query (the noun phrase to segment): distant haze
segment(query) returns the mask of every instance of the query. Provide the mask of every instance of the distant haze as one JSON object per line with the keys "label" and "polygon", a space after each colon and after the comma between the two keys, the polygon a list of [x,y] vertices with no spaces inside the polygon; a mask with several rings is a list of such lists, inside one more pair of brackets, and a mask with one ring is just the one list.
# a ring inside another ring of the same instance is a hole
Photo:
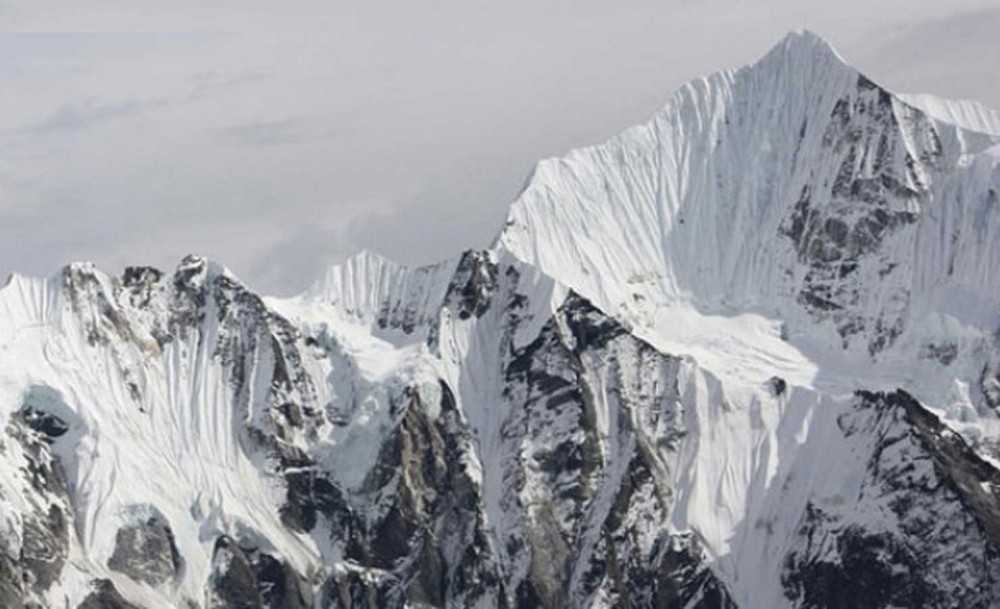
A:
{"label": "distant haze", "polygon": [[789,30],[806,27],[826,37],[848,61],[891,90],[976,99],[1000,109],[1000,1],[935,2],[848,0],[831,3],[637,0],[476,3],[452,1],[412,2],[217,1],[212,3],[157,0],[14,0],[0,3],[0,273],[48,275],[70,260],[91,260],[111,273],[130,263],[172,268],[185,253],[200,253],[219,260],[260,291],[281,294],[299,292],[329,265],[364,247],[406,263],[426,263],[491,241],[535,161],[604,139],[651,116],[686,80],[754,61]]}

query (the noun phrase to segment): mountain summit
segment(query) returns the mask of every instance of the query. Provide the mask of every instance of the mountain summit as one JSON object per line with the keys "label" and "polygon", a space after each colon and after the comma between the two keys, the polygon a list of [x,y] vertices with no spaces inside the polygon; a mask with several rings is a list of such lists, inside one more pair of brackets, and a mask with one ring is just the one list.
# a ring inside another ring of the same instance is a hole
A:
{"label": "mountain summit", "polygon": [[993,607],[1000,603],[1000,272],[1000,133],[992,114],[977,105],[893,94],[847,65],[822,38],[795,31],[754,64],[687,83],[651,120],[598,145],[539,163],[493,244],[427,267],[410,268],[365,252],[331,269],[306,293],[290,300],[261,297],[219,264],[188,256],[172,273],[136,266],[113,278],[88,264],[73,264],[51,279],[11,278],[0,295],[0,607],[283,609],[350,607],[665,607],[689,608]]}

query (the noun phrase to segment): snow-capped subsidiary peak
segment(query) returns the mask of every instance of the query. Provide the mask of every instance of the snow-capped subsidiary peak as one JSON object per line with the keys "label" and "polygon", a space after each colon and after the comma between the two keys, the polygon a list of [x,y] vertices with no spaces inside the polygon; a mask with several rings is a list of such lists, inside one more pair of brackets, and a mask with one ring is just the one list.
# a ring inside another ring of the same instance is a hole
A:
{"label": "snow-capped subsidiary peak", "polygon": [[[52,327],[64,332],[79,333],[89,342],[110,342],[136,346],[146,353],[158,352],[167,334],[189,324],[205,313],[201,309],[211,301],[218,309],[215,314],[222,315],[232,300],[251,294],[248,288],[224,265],[201,256],[189,255],[180,261],[171,275],[154,268],[142,266],[127,266],[120,275],[109,275],[90,262],[74,262],[66,265],[58,272],[49,278],[33,278],[14,274],[0,291],[0,310],[7,319],[18,320],[34,327]],[[258,309],[262,306],[255,295],[249,308]]]}
{"label": "snow-capped subsidiary peak", "polygon": [[418,326],[422,326],[435,315],[443,300],[458,261],[458,257],[435,264],[410,268],[365,249],[342,263],[330,267],[322,278],[301,297],[306,301],[324,303],[349,319],[367,325],[375,324],[383,328],[392,327],[408,333]]}
{"label": "snow-capped subsidiary peak", "polygon": [[307,293],[292,299],[261,298],[217,262],[189,255],[170,273],[139,266],[110,277],[88,263],[71,264],[49,280],[12,277],[0,292],[0,607],[283,609],[384,607],[589,608],[675,606],[690,609],[865,607],[996,607],[1000,601],[1000,342],[1000,140],[986,111],[971,105],[895,96],[849,66],[821,37],[797,30],[751,65],[701,78],[683,86],[654,118],[602,144],[538,163],[494,244],[430,266],[407,267],[366,250],[331,268]]}
{"label": "snow-capped subsidiary peak", "polygon": [[386,274],[392,275],[403,270],[404,266],[370,250],[364,249],[340,263],[329,267],[321,278],[308,288],[303,296],[333,302],[344,299],[361,300],[360,296],[351,298],[350,294],[356,288],[360,291],[370,285],[377,284],[380,277]]}

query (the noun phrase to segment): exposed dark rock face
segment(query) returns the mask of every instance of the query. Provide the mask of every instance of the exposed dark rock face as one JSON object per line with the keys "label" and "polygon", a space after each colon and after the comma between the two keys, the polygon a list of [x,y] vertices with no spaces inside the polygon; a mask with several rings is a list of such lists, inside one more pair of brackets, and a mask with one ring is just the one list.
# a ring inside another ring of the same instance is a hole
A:
{"label": "exposed dark rock face", "polygon": [[208,609],[306,609],[313,606],[313,596],[310,588],[299,574],[281,558],[251,547],[242,547],[233,539],[223,536],[216,540],[212,563],[213,567],[208,586]]}
{"label": "exposed dark rock face", "polygon": [[311,588],[295,570],[283,560],[266,553],[256,552],[254,563],[257,585],[261,593],[262,606],[268,609],[306,609],[313,606],[313,597]]}
{"label": "exposed dark rock face", "polygon": [[493,294],[498,289],[498,279],[499,267],[491,261],[489,252],[472,250],[464,253],[458,265],[445,298],[445,305],[454,309],[462,320],[472,316],[479,317],[489,308]]}
{"label": "exposed dark rock face", "polygon": [[10,421],[6,430],[6,437],[0,438],[0,454],[16,450],[25,465],[17,474],[13,488],[0,484],[0,498],[16,494],[27,500],[31,510],[21,514],[19,519],[14,521],[18,528],[10,539],[20,541],[16,545],[0,537],[0,599],[12,606],[33,602],[47,591],[60,577],[68,556],[72,514],[65,477],[59,461],[51,452],[52,437],[42,432],[48,430],[58,437],[64,429],[55,417],[49,417],[29,407],[23,407]]}
{"label": "exposed dark rock face", "polygon": [[987,361],[984,365],[979,380],[979,388],[986,406],[995,412],[1000,412],[1000,362],[995,361],[997,357],[1000,357],[1000,350],[995,346],[994,357],[994,361]]}
{"label": "exposed dark rock face", "polygon": [[925,344],[920,351],[919,356],[924,359],[934,360],[945,366],[949,365],[954,361],[958,354],[958,346],[953,342],[948,342],[941,344]]}
{"label": "exposed dark rock face", "polygon": [[121,311],[114,301],[113,294],[108,291],[109,286],[103,284],[102,278],[91,264],[74,264],[64,268],[62,274],[63,291],[68,295],[72,309],[81,316],[87,341],[92,345],[107,345],[113,336],[128,339],[128,321],[122,316]]}
{"label": "exposed dark rock face", "polygon": [[1000,596],[1000,493],[1000,473],[970,450],[962,440],[903,391],[889,394],[859,393],[854,410],[840,418],[840,425],[852,446],[869,454],[858,501],[874,506],[859,514],[850,507],[810,503],[799,531],[799,548],[787,555],[783,580],[788,598],[803,608],[971,607],[978,608],[994,607]]}
{"label": "exposed dark rock face", "polygon": [[658,497],[653,477],[642,456],[637,454],[632,461],[610,512],[602,528],[602,535],[587,578],[594,578],[603,570],[611,605],[625,607],[682,607],[692,609],[736,608],[726,589],[708,566],[699,542],[691,535],[672,535],[664,531],[651,534],[646,528],[645,522],[665,519],[667,506],[657,502],[650,506],[648,499]]}
{"label": "exposed dark rock face", "polygon": [[315,528],[321,515],[334,520],[350,511],[340,490],[331,482],[327,473],[322,471],[311,458],[301,450],[291,446],[282,446],[279,455],[279,469],[282,473],[286,489],[286,501],[281,510],[282,519],[286,526],[298,531],[309,532]]}
{"label": "exposed dark rock face", "polygon": [[[401,422],[381,450],[377,463],[366,479],[357,501],[380,505],[378,512],[356,510],[350,515],[352,536],[345,540],[349,559],[359,565],[383,572],[403,588],[396,600],[418,606],[473,605],[484,600],[489,604],[496,604],[500,577],[495,557],[485,532],[479,486],[469,469],[473,457],[467,426],[447,386],[441,382],[441,400],[435,417],[416,391],[406,394]],[[352,606],[378,592],[379,581],[340,576],[330,585],[338,589],[337,597]],[[376,585],[375,589],[367,587],[366,580]]]}
{"label": "exposed dark rock face", "polygon": [[319,605],[325,609],[395,609],[404,607],[405,601],[398,581],[393,577],[382,572],[369,570],[346,569],[348,570],[335,572],[323,585],[319,599]]}
{"label": "exposed dark rock face", "polygon": [[65,508],[52,504],[43,516],[24,520],[20,561],[24,570],[25,582],[31,588],[39,592],[47,590],[59,577],[67,557],[68,535],[68,519]]}
{"label": "exposed dark rock face", "polygon": [[220,537],[216,542],[213,557],[213,567],[209,585],[209,609],[263,609],[263,604],[253,567],[248,556],[235,541],[227,537]]}
{"label": "exposed dark rock face", "polygon": [[122,277],[122,287],[131,306],[136,307],[145,307],[151,304],[156,290],[164,274],[160,270],[150,267],[133,267],[125,267]]}
{"label": "exposed dark rock face", "polygon": [[68,429],[68,424],[55,415],[37,410],[29,405],[25,405],[19,412],[21,418],[25,425],[41,435],[45,439],[50,442],[66,433]]}
{"label": "exposed dark rock face", "polygon": [[854,335],[863,334],[869,337],[867,348],[873,355],[886,349],[902,332],[902,320],[910,295],[902,289],[887,295],[888,303],[876,318],[864,313],[863,300],[871,294],[865,287],[876,273],[882,280],[896,271],[896,265],[879,254],[884,245],[918,221],[916,211],[927,192],[928,172],[943,154],[940,138],[932,121],[917,110],[895,103],[889,93],[860,75],[856,90],[836,102],[822,138],[822,145],[840,159],[840,166],[832,180],[817,175],[803,186],[797,202],[781,231],[792,240],[800,261],[807,269],[798,293],[798,301],[818,319],[832,318],[846,346]]}
{"label": "exposed dark rock face", "polygon": [[141,609],[135,605],[126,601],[121,595],[111,581],[104,579],[91,582],[92,591],[83,601],[77,609]]}
{"label": "exposed dark rock face", "polygon": [[[665,522],[673,503],[673,489],[661,485],[651,471],[669,468],[670,455],[685,432],[675,384],[678,360],[660,354],[578,296],[571,295],[534,342],[513,353],[507,370],[505,395],[515,406],[503,429],[512,451],[507,476],[514,491],[504,506],[520,524],[505,542],[509,556],[527,556],[526,572],[517,585],[513,605],[520,607],[588,606],[599,598],[613,606],[652,607],[734,607],[725,585],[708,568],[697,541],[689,535],[672,535],[664,528],[647,526],[652,522]],[[600,403],[592,387],[609,383],[614,387],[607,404]],[[607,418],[616,441],[602,436],[597,418]]]}
{"label": "exposed dark rock face", "polygon": [[108,569],[122,573],[135,580],[154,586],[163,584],[173,579],[181,567],[181,558],[176,547],[172,530],[162,517],[156,514],[154,506],[135,506],[140,513],[148,513],[148,516],[140,516],[137,522],[124,526],[117,531],[114,551],[108,562]]}

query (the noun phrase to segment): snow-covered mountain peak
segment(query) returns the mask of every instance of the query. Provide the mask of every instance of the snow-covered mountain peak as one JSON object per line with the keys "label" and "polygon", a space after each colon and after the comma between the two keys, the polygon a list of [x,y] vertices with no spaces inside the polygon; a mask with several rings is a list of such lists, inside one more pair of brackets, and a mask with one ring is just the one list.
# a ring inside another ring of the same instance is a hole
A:
{"label": "snow-covered mountain peak", "polygon": [[442,302],[452,275],[459,261],[460,256],[435,264],[411,268],[372,252],[365,250],[328,269],[324,276],[299,298],[308,302],[319,303],[329,307],[345,318],[366,325],[400,328],[407,334],[433,317]]}
{"label": "snow-covered mountain peak", "polygon": [[329,267],[321,278],[310,286],[302,296],[331,301],[339,300],[342,290],[354,284],[363,284],[376,283],[381,275],[385,273],[391,274],[405,270],[404,266],[381,255],[371,250],[363,249],[342,262]]}
{"label": "snow-covered mountain peak", "polygon": [[806,28],[797,28],[789,31],[772,49],[783,47],[798,47],[812,49],[820,53],[832,53],[836,54],[836,51],[830,43],[821,35],[813,31]]}
{"label": "snow-covered mountain peak", "polygon": [[[722,72],[685,84],[653,119],[604,143],[541,162],[510,211],[495,248],[536,267],[595,303],[662,348],[702,354],[702,344],[729,344],[735,330],[729,321],[748,314],[763,316],[760,335],[712,367],[719,373],[733,357],[762,362],[761,373],[778,360],[788,361],[787,345],[797,350],[803,378],[832,378],[828,364],[817,369],[816,355],[803,352],[818,344],[848,351],[858,361],[834,375],[848,380],[882,374],[869,365],[871,358],[897,361],[886,352],[897,346],[915,360],[917,353],[937,352],[937,327],[965,327],[974,339],[955,347],[973,360],[992,343],[1000,297],[1000,276],[990,270],[1000,256],[1000,218],[994,211],[1000,186],[995,153],[1000,136],[967,130],[908,104],[847,64],[820,36],[794,31],[760,60],[741,69]],[[754,354],[762,343],[774,346],[762,359]],[[954,306],[956,293],[963,294],[963,306]]]}
{"label": "snow-covered mountain peak", "polygon": [[371,249],[364,248],[359,251],[345,260],[344,265],[353,265],[357,266],[362,265],[373,266],[405,266]]}
{"label": "snow-covered mountain peak", "polygon": [[539,163],[491,248],[466,251],[438,264],[409,268],[366,250],[332,268],[305,295],[288,299],[261,298],[221,265],[196,255],[184,258],[173,272],[134,266],[113,277],[86,263],[71,264],[51,279],[12,278],[0,292],[0,606],[255,609],[476,606],[482,608],[669,606],[699,609],[840,607],[995,607],[1000,561],[1000,396],[1000,136],[989,133],[987,114],[975,107],[899,98],[853,69],[815,33],[793,32],[759,61],[687,83],[652,120],[596,146]]}
{"label": "snow-covered mountain peak", "polygon": [[753,65],[757,66],[779,64],[789,64],[794,67],[800,69],[807,66],[839,65],[847,69],[853,70],[831,43],[820,35],[807,29],[797,29],[790,32]]}

